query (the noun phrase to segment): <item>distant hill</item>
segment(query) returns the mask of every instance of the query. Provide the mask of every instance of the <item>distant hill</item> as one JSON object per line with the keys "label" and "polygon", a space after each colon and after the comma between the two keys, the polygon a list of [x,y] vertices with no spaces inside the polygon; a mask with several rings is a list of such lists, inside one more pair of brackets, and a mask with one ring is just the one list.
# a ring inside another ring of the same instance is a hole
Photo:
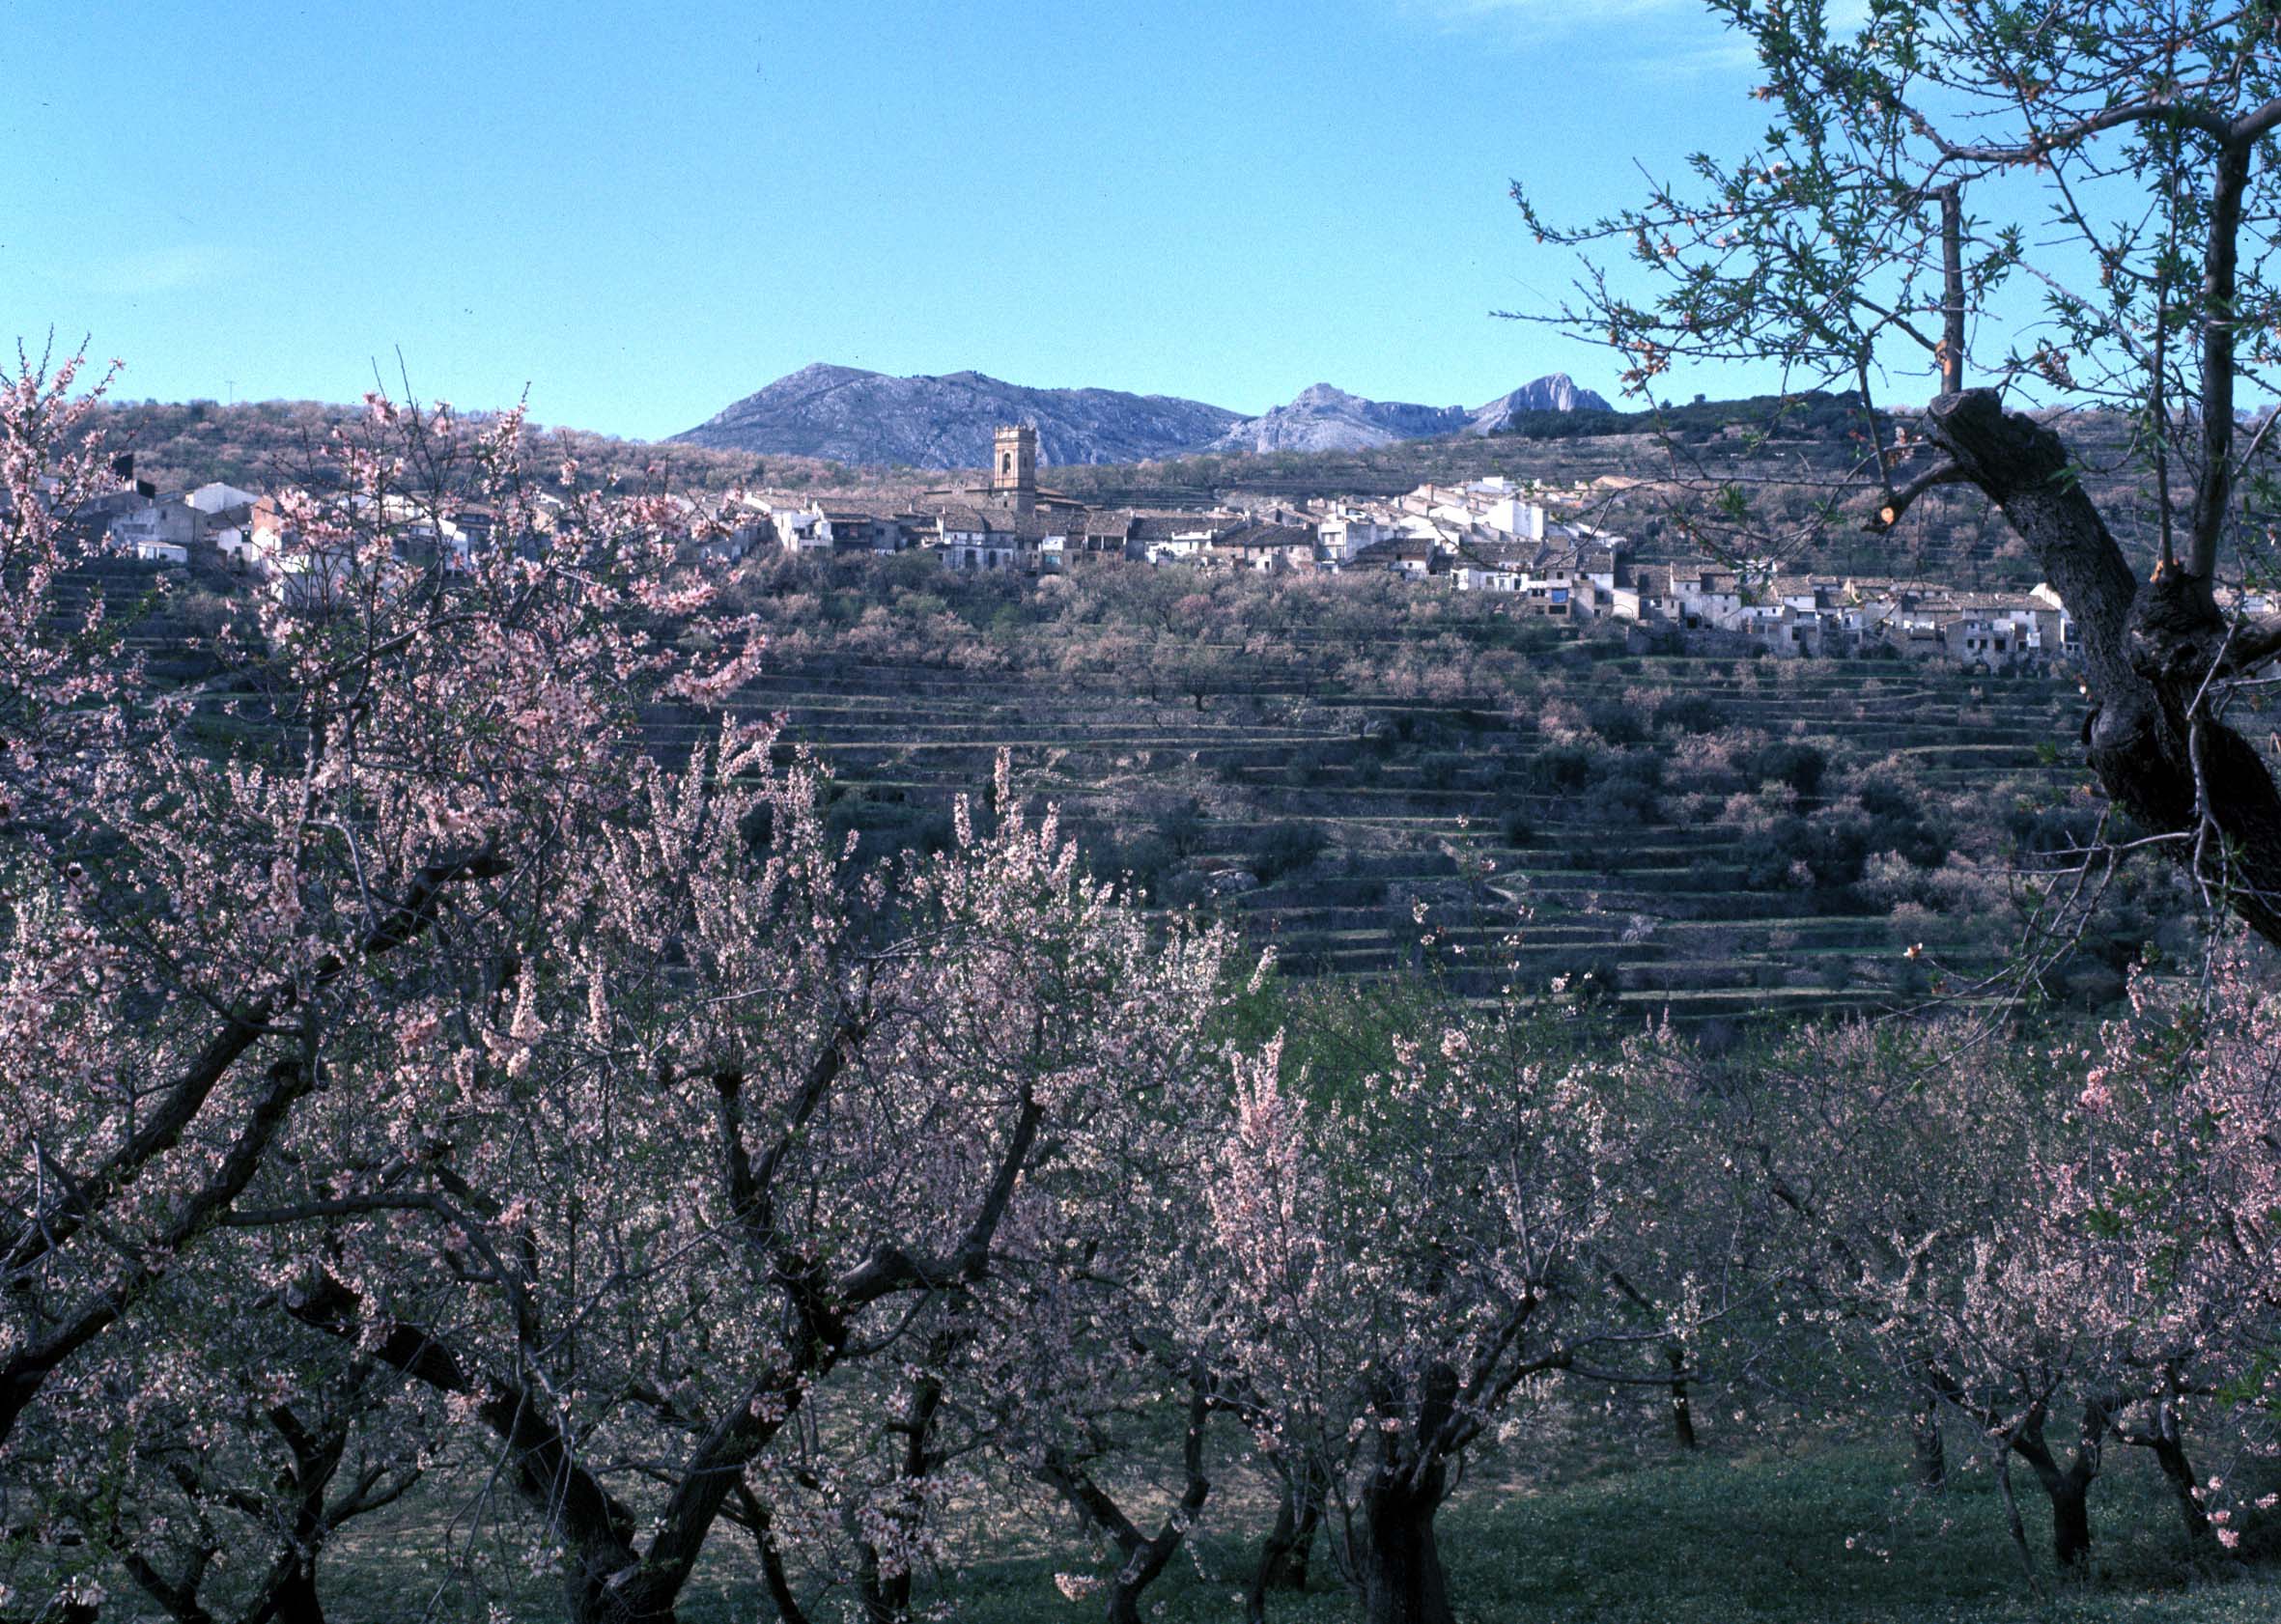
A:
{"label": "distant hill", "polygon": [[1506,432],[1514,419],[1538,412],[1608,411],[1608,403],[1591,391],[1579,388],[1564,373],[1539,378],[1478,407],[1436,406],[1367,400],[1322,382],[1311,386],[1288,404],[1231,426],[1205,450],[1247,453],[1354,451],[1395,442],[1463,434],[1483,435]]}
{"label": "distant hill", "polygon": [[987,466],[995,426],[1026,422],[1037,427],[1041,462],[1052,464],[1133,462],[1203,445],[1240,418],[1237,412],[1195,401],[1104,389],[1047,389],[1011,384],[975,372],[904,378],[818,363],[781,378],[673,439],[705,447],[823,458],[853,464],[958,468]]}
{"label": "distant hill", "polygon": [[1618,412],[1594,395],[1564,408],[1519,404],[1505,411],[1500,421],[1479,432],[1537,439],[1563,439],[1638,434],[1662,436],[1693,444],[1733,429],[1779,439],[1843,441],[1863,435],[1867,424],[1857,396],[1809,389],[1800,393],[1713,401],[1699,396],[1693,403]]}
{"label": "distant hill", "polygon": [[[203,400],[178,403],[114,401],[91,420],[111,454],[133,452],[135,474],[167,490],[184,490],[217,480],[264,492],[307,479],[318,460],[313,451],[335,427],[359,421],[367,410],[360,406],[300,401],[220,403]],[[550,465],[559,454],[577,458],[586,477],[646,483],[653,465],[673,490],[719,489],[734,485],[836,483],[841,471],[810,460],[772,456],[764,465],[753,455],[630,440],[574,429],[532,425],[531,434],[551,448],[536,457],[541,465]],[[481,421],[484,413],[467,413],[464,421]]]}

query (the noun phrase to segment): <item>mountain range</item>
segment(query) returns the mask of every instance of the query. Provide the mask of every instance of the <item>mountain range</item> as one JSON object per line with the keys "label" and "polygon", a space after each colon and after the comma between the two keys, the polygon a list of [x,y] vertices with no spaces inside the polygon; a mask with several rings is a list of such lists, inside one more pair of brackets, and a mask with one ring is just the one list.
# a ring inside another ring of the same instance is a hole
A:
{"label": "mountain range", "polygon": [[768,454],[818,457],[852,464],[959,468],[987,465],[993,430],[1003,423],[1030,423],[1038,430],[1040,462],[1049,464],[1131,462],[1198,451],[1346,450],[1459,433],[1491,434],[1522,410],[1607,409],[1603,399],[1555,373],[1477,408],[1369,401],[1326,384],[1313,385],[1288,404],[1254,417],[1192,400],[1095,388],[1030,388],[974,372],[905,378],[819,362],[787,375],[673,439],[702,446]]}
{"label": "mountain range", "polygon": [[1231,426],[1207,449],[1244,452],[1357,450],[1399,440],[1438,437],[1462,433],[1486,435],[1505,428],[1516,414],[1531,411],[1608,410],[1608,403],[1595,393],[1579,388],[1566,375],[1554,373],[1478,407],[1436,407],[1401,403],[1370,401],[1322,382],[1309,387],[1288,404]]}

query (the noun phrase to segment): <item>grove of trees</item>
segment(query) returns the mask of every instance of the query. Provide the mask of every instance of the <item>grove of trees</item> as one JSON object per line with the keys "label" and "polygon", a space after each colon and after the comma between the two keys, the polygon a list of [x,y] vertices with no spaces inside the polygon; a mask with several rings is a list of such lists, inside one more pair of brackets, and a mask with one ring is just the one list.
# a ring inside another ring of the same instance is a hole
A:
{"label": "grove of trees", "polygon": [[[1698,1394],[1799,1393],[1872,1429],[1908,1420],[1929,1476],[1954,1446],[2032,1480],[2053,1506],[2058,1567],[2091,1550],[2102,1450],[2143,1445],[2177,1485],[2182,1533],[2220,1560],[2259,1511],[2281,1274],[2281,1011],[2247,957],[2219,956],[2196,988],[2140,978],[2131,1013],[2097,1034],[1992,1045],[1979,1028],[1836,1029],[1714,1063],[1668,1032],[1618,1033],[1569,1000],[1483,1007],[1415,993],[1295,1001],[1227,936],[1100,880],[1008,770],[960,803],[943,850],[869,854],[827,827],[823,769],[770,725],[733,723],[678,754],[649,742],[645,706],[717,707],[769,656],[753,618],[685,563],[680,510],[648,494],[599,494],[521,431],[375,397],[286,500],[299,549],[339,561],[324,598],[232,623],[209,677],[163,683],[99,603],[58,613],[107,473],[75,363],[24,362],[0,395],[0,1480],[7,1616],[310,1624],[341,1532],[416,1502],[449,1505],[461,1595],[526,1598],[536,1575],[575,1621],[671,1620],[702,1560],[732,1565],[782,1620],[915,1618],[942,1592],[976,1499],[1068,1507],[1106,1553],[1059,1582],[1129,1621],[1199,1525],[1256,1518],[1252,1617],[1296,1583],[1346,1583],[1378,1624],[1455,1616],[1437,1516],[1472,1462],[1563,1392],[1666,1394],[1677,1448],[1697,1442]],[[495,510],[498,541],[462,574],[398,543],[426,511],[473,494]],[[1758,765],[1785,783],[1821,769],[1796,750]]]}
{"label": "grove of trees", "polygon": [[[2272,523],[2237,385],[2270,363],[2276,5],[1881,0],[1843,30],[1818,0],[1713,0],[1758,48],[1776,123],[1761,151],[1566,238],[1625,242],[1659,288],[1643,301],[1594,273],[1573,317],[1626,350],[1642,390],[1680,359],[1767,358],[1865,404],[1903,345],[1939,375],[1920,447],[1873,421],[1866,523],[1885,531],[1933,489],[1977,490],[2012,524],[2082,627],[2090,765],[2117,815],[2107,836],[2170,853],[2225,929],[2175,974],[2134,967],[2122,1012],[2100,1025],[1975,1020],[1829,1026],[1711,1057],[1666,1029],[1617,1030],[1577,989],[1468,1003],[1422,983],[1305,998],[1217,928],[1102,876],[1005,767],[923,849],[874,851],[831,825],[827,769],[774,726],[727,714],[782,623],[690,558],[688,508],[592,475],[522,424],[383,398],[324,430],[282,507],[312,588],[218,619],[203,675],[160,677],[113,604],[74,595],[111,463],[79,361],[18,356],[0,408],[0,1617],[316,1624],[345,1532],[438,1505],[464,1611],[548,1607],[578,1624],[669,1624],[703,1565],[727,1567],[781,1621],[916,1619],[953,1592],[978,1505],[1062,1509],[1084,1528],[1057,1588],[1130,1622],[1203,1526],[1252,1524],[1251,1618],[1300,1585],[1343,1584],[1371,1624],[1451,1624],[1461,1609],[1440,1515],[1476,1462],[1525,1453],[1531,1415],[1577,1394],[1655,1394],[1676,1448],[1808,1413],[1896,1442],[1894,1471],[1932,1494],[1964,1458],[1990,1472],[2028,1583],[2087,1564],[2116,1453],[2143,1450],[2171,1489],[2182,1547],[2214,1569],[2241,1559],[2281,1494],[2281,1008],[2263,943],[2281,940],[2281,795],[2250,725],[2281,631],[2240,614]],[[1827,763],[1799,744],[1710,741],[1695,766],[1768,808],[1749,858],[1763,883],[1921,890],[1942,846],[1901,786],[1858,784],[1839,818],[1776,815],[1821,789]],[[2011,389],[2026,380],[2131,410],[2160,500],[2160,568],[2138,581],[2052,429]],[[2043,321],[1969,388],[1965,351],[2003,289],[2043,287]],[[495,523],[465,571],[402,543],[441,509],[476,500]],[[992,658],[927,592],[857,628]],[[1543,768],[1636,801],[1661,780],[1579,750]],[[643,726],[663,706],[720,716],[699,744],[665,747]],[[1312,862],[1303,830],[1263,841],[1262,863]],[[1200,710],[1215,674],[1164,666]],[[1166,597],[1165,626],[1217,609]],[[2046,1555],[2020,1506],[2049,1507]]]}

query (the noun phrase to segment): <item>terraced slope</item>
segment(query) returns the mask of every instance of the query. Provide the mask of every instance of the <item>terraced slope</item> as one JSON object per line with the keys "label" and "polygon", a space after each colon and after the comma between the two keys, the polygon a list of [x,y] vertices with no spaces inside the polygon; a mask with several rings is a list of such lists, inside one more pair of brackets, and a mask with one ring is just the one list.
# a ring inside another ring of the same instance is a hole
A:
{"label": "terraced slope", "polygon": [[[1382,976],[1432,960],[1470,992],[1584,990],[1646,1017],[1689,1022],[1904,1006],[1937,989],[1965,989],[2000,967],[2015,937],[1985,838],[1977,858],[1982,889],[1895,910],[1893,887],[1816,883],[1769,856],[1769,822],[1808,823],[1878,782],[1940,808],[1949,826],[1991,830],[2082,799],[2073,685],[2056,678],[1990,678],[1890,661],[1749,662],[1723,658],[1625,656],[1605,643],[1543,642],[1500,691],[1400,694],[1350,686],[1335,678],[1349,646],[1287,631],[1274,659],[1214,649],[1208,684],[1149,668],[1070,677],[1041,626],[1027,630],[1016,672],[858,660],[832,648],[774,669],[735,702],[741,714],[781,715],[788,746],[811,749],[834,774],[834,817],[881,850],[947,839],[955,796],[985,797],[999,751],[1010,752],[1028,796],[1056,800],[1100,870],[1131,873],[1161,908],[1205,907],[1236,922],[1295,976]],[[202,667],[182,613],[198,584],[130,561],[106,561],[66,579],[65,613],[100,590],[131,646],[186,677]],[[1704,775],[1698,757],[1765,749],[1770,742],[1825,758],[1824,781],[1804,797]],[[676,752],[716,726],[710,715],[662,706],[643,717],[654,743]],[[1893,860],[1902,891],[1939,889],[1948,874]],[[1675,697],[1694,713],[1693,733],[1664,725]],[[211,722],[217,745],[249,723],[217,714]],[[2136,951],[2122,920],[2109,962]],[[1474,632],[1511,639],[1521,632],[1491,622]],[[1422,635],[1389,626],[1385,645]]]}
{"label": "terraced slope", "polygon": [[[1432,956],[1477,994],[1516,983],[1532,993],[1588,978],[1641,1013],[1684,1021],[1896,1006],[1997,969],[2010,937],[1983,921],[1828,908],[1829,888],[1767,882],[1751,821],[1720,820],[1695,797],[1666,795],[1646,821],[1612,821],[1593,789],[1542,788],[1539,764],[1557,750],[1523,692],[1429,699],[1334,690],[1296,672],[1262,669],[1201,702],[1143,685],[823,660],[774,672],[741,696],[739,710],[782,716],[787,737],[830,764],[839,785],[836,816],[886,845],[943,836],[950,798],[987,787],[998,751],[1009,751],[1029,793],[1056,800],[1105,868],[1137,871],[1165,907],[1200,903],[1237,921],[1294,975],[1382,975]],[[1551,665],[1571,707],[1652,686],[1706,699],[1730,725],[1816,745],[1839,764],[1874,762],[1917,792],[1986,808],[2066,800],[2083,776],[2053,745],[2073,732],[2071,685],[2049,679],[1989,679],[1881,662],[1817,662],[1781,675],[1729,660],[1678,657]],[[711,724],[695,714],[662,709],[646,719],[660,742],[685,742]]]}

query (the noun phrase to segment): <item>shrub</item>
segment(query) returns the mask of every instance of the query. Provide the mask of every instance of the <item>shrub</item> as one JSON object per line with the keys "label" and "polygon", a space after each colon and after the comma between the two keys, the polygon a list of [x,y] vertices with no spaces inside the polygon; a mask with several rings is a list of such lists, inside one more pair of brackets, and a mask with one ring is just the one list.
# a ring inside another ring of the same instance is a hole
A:
{"label": "shrub", "polygon": [[1591,730],[1611,744],[1629,745],[1645,742],[1648,732],[1637,710],[1620,700],[1612,698],[1595,701],[1588,708],[1587,720]]}
{"label": "shrub", "polygon": [[1674,730],[1691,733],[1711,733],[1724,725],[1724,717],[1717,703],[1708,696],[1701,694],[1678,694],[1663,700],[1655,709],[1653,723],[1657,730]]}
{"label": "shrub", "polygon": [[1528,777],[1532,788],[1541,794],[1558,794],[1582,790],[1592,777],[1593,753],[1583,745],[1563,744],[1541,750],[1528,760]]}
{"label": "shrub", "polygon": [[1160,817],[1156,832],[1173,854],[1180,857],[1191,856],[1200,849],[1206,837],[1205,815],[1199,801],[1192,796],[1176,803]]}
{"label": "shrub", "polygon": [[1309,823],[1291,821],[1272,826],[1260,833],[1253,850],[1253,868],[1263,882],[1270,882],[1285,875],[1309,868],[1318,860],[1328,844],[1327,837],[1319,826]]}
{"label": "shrub", "polygon": [[1754,785],[1771,780],[1788,784],[1802,797],[1812,797],[1817,793],[1825,773],[1827,763],[1824,753],[1813,744],[1784,742],[1766,745],[1757,753],[1751,764]]}

